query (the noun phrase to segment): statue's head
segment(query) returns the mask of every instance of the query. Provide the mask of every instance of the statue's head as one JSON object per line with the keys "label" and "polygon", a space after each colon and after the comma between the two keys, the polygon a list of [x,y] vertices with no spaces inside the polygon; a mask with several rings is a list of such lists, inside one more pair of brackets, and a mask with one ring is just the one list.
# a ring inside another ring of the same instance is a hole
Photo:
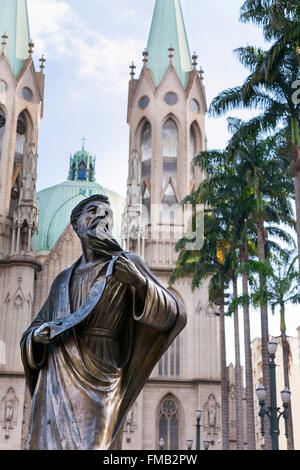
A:
{"label": "statue's head", "polygon": [[113,214],[108,197],[100,194],[96,194],[80,202],[73,210],[71,216],[71,223],[74,230],[81,240],[86,240],[87,234],[93,232],[100,239],[110,238],[113,224]]}

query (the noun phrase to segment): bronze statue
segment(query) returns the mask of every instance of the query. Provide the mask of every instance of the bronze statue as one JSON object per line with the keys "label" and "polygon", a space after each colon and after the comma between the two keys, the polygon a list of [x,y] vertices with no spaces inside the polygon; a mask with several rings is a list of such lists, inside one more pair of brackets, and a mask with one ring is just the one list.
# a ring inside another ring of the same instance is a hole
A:
{"label": "bronze statue", "polygon": [[49,296],[40,312],[23,336],[21,342],[22,357],[27,381],[32,398],[27,449],[35,450],[112,450],[121,448],[123,426],[126,416],[157,362],[186,324],[186,315],[181,305],[172,294],[161,285],[143,261],[135,254],[123,251],[121,246],[111,237],[112,213],[107,196],[95,195],[81,202],[72,212],[71,223],[81,242],[83,255],[75,264],[58,275],[52,285]]}

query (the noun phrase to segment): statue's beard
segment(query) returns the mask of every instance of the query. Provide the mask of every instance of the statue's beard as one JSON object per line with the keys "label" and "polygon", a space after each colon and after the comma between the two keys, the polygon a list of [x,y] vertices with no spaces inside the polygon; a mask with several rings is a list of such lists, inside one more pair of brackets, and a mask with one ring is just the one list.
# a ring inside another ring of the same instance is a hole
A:
{"label": "statue's beard", "polygon": [[110,231],[108,226],[100,225],[96,225],[92,224],[88,229],[83,232],[77,234],[86,247],[94,253],[99,255],[104,256],[110,257],[118,252],[122,252],[123,250],[119,244],[113,237]]}

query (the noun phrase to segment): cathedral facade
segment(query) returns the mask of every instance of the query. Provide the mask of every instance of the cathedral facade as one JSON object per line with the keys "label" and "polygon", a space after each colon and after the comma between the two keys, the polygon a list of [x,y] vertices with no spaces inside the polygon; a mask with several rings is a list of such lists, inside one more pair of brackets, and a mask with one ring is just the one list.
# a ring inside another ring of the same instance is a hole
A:
{"label": "cathedral facade", "polygon": [[[123,232],[123,244],[126,249],[136,252],[143,257],[154,273],[166,287],[176,263],[175,245],[185,230],[182,211],[179,204],[201,180],[199,169],[193,166],[192,159],[206,148],[205,127],[206,101],[202,70],[197,70],[197,55],[191,56],[181,8],[180,0],[156,0],[147,48],[143,52],[143,66],[139,77],[135,78],[135,65],[131,66],[131,79],[129,83],[128,112],[128,121],[130,132],[130,145],[128,190]],[[165,449],[185,449],[188,438],[195,442],[196,410],[202,410],[201,423],[202,436],[210,439],[211,449],[220,449],[221,431],[219,333],[218,320],[209,306],[207,284],[192,293],[191,278],[187,277],[175,283],[172,291],[185,307],[188,319],[187,326],[160,361],[128,417],[124,432],[124,449],[159,449],[159,440],[163,439]]]}
{"label": "cathedral facade", "polygon": [[[32,59],[33,45],[30,40],[26,0],[0,0],[0,33],[3,32],[0,67],[0,449],[20,449],[24,445],[30,404],[20,356],[19,341],[22,334],[39,311],[47,297],[51,285],[57,274],[74,263],[81,253],[80,244],[69,223],[70,212],[80,200],[92,194],[103,193],[109,196],[115,216],[115,236],[121,240],[124,248],[142,256],[160,281],[167,287],[176,262],[175,244],[183,234],[184,224],[180,202],[201,180],[200,170],[192,165],[192,158],[206,148],[205,129],[206,102],[202,70],[198,71],[196,54],[191,56],[179,0],[156,0],[148,44],[143,53],[143,66],[139,77],[135,77],[135,66],[131,65],[131,78],[129,82],[128,113],[130,146],[127,201],[95,182],[95,161],[84,145],[70,160],[70,167],[67,181],[36,194],[36,168],[39,125],[43,112],[44,76],[44,58],[37,73]],[[210,449],[221,449],[221,411],[219,327],[218,320],[209,305],[207,284],[192,293],[190,277],[175,282],[172,291],[184,305],[188,318],[187,326],[160,361],[127,417],[124,429],[123,449],[159,449],[159,441],[163,439],[165,449],[186,449],[186,439],[195,440],[196,410],[201,410],[201,436],[210,438]]]}

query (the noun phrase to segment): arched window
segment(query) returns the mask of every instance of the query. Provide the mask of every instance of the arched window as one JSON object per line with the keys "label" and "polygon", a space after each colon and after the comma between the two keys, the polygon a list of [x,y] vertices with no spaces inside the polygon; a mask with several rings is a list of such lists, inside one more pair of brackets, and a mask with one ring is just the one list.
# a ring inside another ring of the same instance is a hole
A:
{"label": "arched window", "polygon": [[162,151],[163,159],[163,187],[170,175],[173,179],[175,184],[177,184],[177,169],[178,147],[178,130],[177,126],[173,120],[170,117],[165,123],[163,127],[162,133],[163,147]]}
{"label": "arched window", "polygon": [[162,377],[180,377],[180,338],[178,335],[177,337],[163,356],[160,360],[158,366],[158,375]]}
{"label": "arched window", "polygon": [[73,163],[72,168],[72,180],[75,181],[76,177],[76,165],[77,164]]}
{"label": "arched window", "polygon": [[144,125],[141,138],[141,148],[142,170],[142,179],[147,178],[150,183],[151,179],[151,126],[149,122],[148,122]]}
{"label": "arched window", "polygon": [[17,161],[21,162],[22,160],[25,149],[26,138],[27,126],[26,117],[24,112],[22,112],[19,116],[17,122],[16,138],[15,155],[15,162]]}
{"label": "arched window", "polygon": [[85,180],[86,178],[86,166],[84,162],[82,162],[79,164],[78,171],[78,178],[81,180]]}
{"label": "arched window", "polygon": [[90,164],[89,169],[89,181],[92,182],[93,178],[93,173],[94,169],[92,164]]}
{"label": "arched window", "polygon": [[171,395],[165,398],[162,402],[160,407],[159,422],[159,439],[162,438],[164,439],[164,450],[179,450],[179,410],[176,402]]}
{"label": "arched window", "polygon": [[0,107],[0,159],[1,157],[2,144],[5,131],[6,125],[6,117],[4,112]]}
{"label": "arched window", "polygon": [[196,155],[196,138],[195,131],[193,126],[191,126],[190,131],[190,179],[193,180],[194,180],[195,176],[195,168],[193,162],[192,162],[194,158]]}
{"label": "arched window", "polygon": [[13,179],[11,193],[11,201],[10,206],[9,217],[13,217],[16,208],[18,204],[20,194],[21,186],[21,173],[23,161],[23,156],[26,149],[26,139],[30,134],[29,123],[29,119],[26,115],[26,111],[23,111],[19,116],[17,120],[16,133],[16,138],[14,160],[14,166]]}

